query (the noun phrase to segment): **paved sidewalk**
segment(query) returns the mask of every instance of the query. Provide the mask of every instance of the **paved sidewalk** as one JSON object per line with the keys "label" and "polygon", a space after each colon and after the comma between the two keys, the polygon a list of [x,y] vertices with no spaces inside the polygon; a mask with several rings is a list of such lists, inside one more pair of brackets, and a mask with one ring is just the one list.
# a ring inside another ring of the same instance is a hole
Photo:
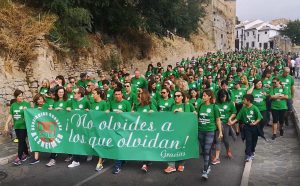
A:
{"label": "paved sidewalk", "polygon": [[265,130],[267,141],[260,139],[259,140],[257,145],[255,158],[252,162],[249,181],[248,186],[300,186],[300,145],[299,141],[300,137],[299,129],[300,123],[299,124],[300,114],[300,91],[298,85],[300,84],[299,80],[296,80],[296,90],[294,107],[295,111],[294,110],[295,115],[290,118],[289,126],[285,126],[284,131],[284,136],[278,138],[274,141],[270,140],[272,127],[266,127]]}
{"label": "paved sidewalk", "polygon": [[14,143],[7,137],[2,136],[4,135],[0,135],[0,165],[2,165],[6,164],[14,159],[15,159],[17,151],[17,143]]}

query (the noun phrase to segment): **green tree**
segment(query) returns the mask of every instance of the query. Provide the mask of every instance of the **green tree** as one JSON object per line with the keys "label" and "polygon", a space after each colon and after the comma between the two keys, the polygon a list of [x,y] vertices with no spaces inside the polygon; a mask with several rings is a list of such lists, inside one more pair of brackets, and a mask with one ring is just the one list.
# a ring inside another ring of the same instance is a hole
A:
{"label": "green tree", "polygon": [[298,20],[293,21],[289,21],[286,27],[282,30],[281,31],[281,35],[288,36],[292,41],[294,43],[298,45],[300,45],[300,20],[296,19]]}

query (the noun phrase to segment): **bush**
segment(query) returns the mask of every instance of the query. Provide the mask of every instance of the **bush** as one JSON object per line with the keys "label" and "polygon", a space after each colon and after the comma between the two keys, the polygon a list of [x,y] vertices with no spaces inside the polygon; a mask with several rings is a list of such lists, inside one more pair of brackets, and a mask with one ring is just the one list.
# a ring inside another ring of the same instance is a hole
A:
{"label": "bush", "polygon": [[119,69],[122,63],[122,61],[119,55],[115,52],[111,52],[108,58],[102,62],[102,69],[106,71],[116,70],[120,70]]}

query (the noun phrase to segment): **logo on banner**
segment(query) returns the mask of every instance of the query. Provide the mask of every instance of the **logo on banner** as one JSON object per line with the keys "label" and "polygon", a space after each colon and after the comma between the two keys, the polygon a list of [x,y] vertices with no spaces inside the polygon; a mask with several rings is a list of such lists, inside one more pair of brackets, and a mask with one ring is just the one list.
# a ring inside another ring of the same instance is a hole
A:
{"label": "logo on banner", "polygon": [[62,125],[56,116],[51,113],[47,112],[44,112],[37,114],[33,119],[31,123],[31,129],[30,134],[33,138],[36,143],[41,147],[47,149],[51,149],[56,147],[62,142],[63,136],[61,133],[62,129]]}

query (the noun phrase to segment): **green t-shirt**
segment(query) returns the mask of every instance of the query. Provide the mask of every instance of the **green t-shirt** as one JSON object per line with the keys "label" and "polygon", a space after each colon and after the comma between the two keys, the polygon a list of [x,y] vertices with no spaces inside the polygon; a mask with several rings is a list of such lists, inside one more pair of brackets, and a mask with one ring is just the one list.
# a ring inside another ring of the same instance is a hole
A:
{"label": "green t-shirt", "polygon": [[101,111],[105,111],[108,110],[108,105],[106,101],[104,100],[102,100],[98,102],[94,101],[91,105],[91,110]]}
{"label": "green t-shirt", "polygon": [[214,131],[216,130],[216,120],[218,117],[219,119],[221,115],[220,114],[219,109],[217,105],[213,104],[206,105],[205,103],[204,103],[200,105],[198,109],[198,130],[203,132]]}
{"label": "green t-shirt", "polygon": [[281,75],[281,76],[278,77],[280,81],[283,86],[287,91],[288,98],[291,99],[291,88],[294,84],[294,78],[290,75],[289,75],[286,77],[285,77]]}
{"label": "green t-shirt", "polygon": [[176,109],[181,109],[183,113],[184,112],[194,112],[195,110],[193,106],[193,105],[185,103],[185,104],[183,103],[179,104],[179,105],[175,103],[174,103],[171,108],[171,111],[175,112],[173,111]]}
{"label": "green t-shirt", "polygon": [[271,77],[269,78],[265,78],[262,83],[263,83],[264,90],[268,95],[270,93],[270,89],[272,86],[272,78]]}
{"label": "green t-shirt", "polygon": [[114,96],[114,90],[110,89],[108,89],[106,93],[107,97],[108,102],[109,101],[114,100],[113,94]]}
{"label": "green t-shirt", "polygon": [[254,100],[253,104],[257,107],[258,107],[259,111],[265,111],[266,109],[266,97],[263,93],[262,89],[253,89],[252,95],[254,96]]}
{"label": "green t-shirt", "polygon": [[218,107],[219,107],[220,115],[220,116],[222,123],[227,124],[228,124],[228,120],[232,114],[236,114],[237,112],[236,108],[235,107],[233,102],[225,102],[221,103],[217,103]]}
{"label": "green t-shirt", "polygon": [[138,88],[147,88],[147,81],[142,77],[138,78],[134,77],[131,79],[131,84]]}
{"label": "green t-shirt", "polygon": [[161,98],[159,98],[157,103],[158,107],[158,111],[171,111],[171,107],[174,103],[174,99],[170,98],[166,100],[165,100]]}
{"label": "green t-shirt", "polygon": [[47,103],[49,107],[53,107],[54,101],[54,99],[49,97],[45,97],[46,103]]}
{"label": "green t-shirt", "polygon": [[241,110],[238,114],[236,118],[238,121],[242,121],[245,124],[249,124],[254,122],[258,119],[262,119],[263,118],[259,110],[255,105],[251,105],[250,107],[243,106]]}
{"label": "green t-shirt", "polygon": [[30,108],[30,104],[28,102],[24,101],[20,103],[16,102],[11,105],[10,109],[10,113],[12,116],[14,129],[26,129],[26,125],[24,115],[24,109],[26,108]]}
{"label": "green t-shirt", "polygon": [[156,112],[157,111],[156,107],[152,102],[150,105],[146,105],[142,106],[138,103],[139,104],[134,105],[134,111],[139,112],[150,112],[148,111],[152,110]]}
{"label": "green t-shirt", "polygon": [[233,102],[238,103],[236,104],[241,104],[243,101],[243,96],[247,93],[242,89],[233,89],[231,92],[231,96],[233,97],[231,97]]}
{"label": "green t-shirt", "polygon": [[67,93],[68,100],[73,100],[74,96],[74,95],[73,91],[72,93]]}
{"label": "green t-shirt", "polygon": [[41,106],[37,105],[35,103],[34,108],[43,109],[48,109],[49,107],[47,103],[45,103]]}
{"label": "green t-shirt", "polygon": [[132,92],[131,91],[128,95],[126,92],[123,92],[123,98],[128,101],[129,101],[131,106],[134,104],[137,104],[137,96]]}
{"label": "green t-shirt", "polygon": [[91,108],[89,100],[86,98],[84,97],[79,100],[79,101],[74,99],[71,101],[70,106],[72,110],[82,110],[89,109]]}
{"label": "green t-shirt", "polygon": [[77,86],[82,86],[80,87],[86,88],[87,82],[87,81],[78,80],[77,82]]}
{"label": "green t-shirt", "polygon": [[45,95],[48,91],[49,89],[45,87],[41,87],[40,91],[39,92],[40,94]]}
{"label": "green t-shirt", "polygon": [[[287,100],[285,99],[272,99],[271,104],[271,109],[276,110],[283,110],[287,109]],[[270,94],[271,96],[276,95],[287,95],[287,89],[286,89],[282,87],[278,88],[275,87],[271,89]]]}
{"label": "green t-shirt", "polygon": [[70,107],[70,103],[72,103],[68,100],[64,101],[65,100],[57,100],[59,101],[54,101],[53,108],[53,109],[60,108],[65,110],[67,107]]}
{"label": "green t-shirt", "polygon": [[128,101],[124,99],[123,99],[119,102],[115,100],[110,101],[109,106],[109,110],[114,112],[118,110],[121,110],[123,112],[131,112],[131,106],[129,102],[130,101]]}

